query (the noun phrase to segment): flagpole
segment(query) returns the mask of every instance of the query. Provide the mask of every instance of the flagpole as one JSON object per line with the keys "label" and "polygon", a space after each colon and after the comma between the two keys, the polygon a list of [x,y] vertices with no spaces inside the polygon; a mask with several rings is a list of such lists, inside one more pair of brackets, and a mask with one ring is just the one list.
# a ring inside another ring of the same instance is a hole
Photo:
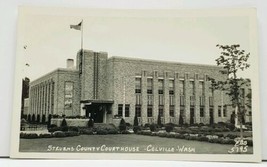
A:
{"label": "flagpole", "polygon": [[81,25],[81,51],[83,51],[83,20],[82,18]]}

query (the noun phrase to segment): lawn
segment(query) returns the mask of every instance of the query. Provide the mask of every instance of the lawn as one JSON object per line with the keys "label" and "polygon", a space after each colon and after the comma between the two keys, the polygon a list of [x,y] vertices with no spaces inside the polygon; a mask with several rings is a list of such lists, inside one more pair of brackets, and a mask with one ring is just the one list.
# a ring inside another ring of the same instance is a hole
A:
{"label": "lawn", "polygon": [[[47,152],[51,151],[56,152],[56,151],[77,152],[110,152],[111,150],[108,151],[98,150],[97,147],[105,149],[118,149],[119,151],[114,152],[123,152],[154,153],[168,153],[186,153],[209,154],[228,154],[228,150],[230,150],[234,145],[227,145],[196,141],[180,139],[168,138],[163,138],[156,136],[147,136],[131,134],[132,135],[82,135],[73,137],[59,138],[49,138],[27,139],[20,139],[20,152]],[[249,146],[247,153],[252,153],[254,148]],[[121,150],[122,146],[125,151]],[[128,151],[125,150],[128,149]]]}

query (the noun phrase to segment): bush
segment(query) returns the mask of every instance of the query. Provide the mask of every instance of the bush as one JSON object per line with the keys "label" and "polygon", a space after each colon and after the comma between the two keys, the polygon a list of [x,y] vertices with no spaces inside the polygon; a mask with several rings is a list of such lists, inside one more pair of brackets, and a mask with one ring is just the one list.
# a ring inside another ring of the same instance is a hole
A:
{"label": "bush", "polygon": [[234,134],[229,134],[225,137],[231,138],[229,139],[234,139],[238,137],[238,135]]}
{"label": "bush", "polygon": [[180,115],[179,118],[179,125],[183,125],[184,123],[184,121],[182,115]]}
{"label": "bush", "polygon": [[97,129],[96,133],[99,135],[107,135],[108,134],[107,130],[101,129]]}
{"label": "bush", "polygon": [[216,138],[212,138],[208,140],[208,142],[213,143],[220,143],[220,139]]}
{"label": "bush", "polygon": [[150,127],[150,131],[154,132],[155,130],[156,132],[157,126],[155,124],[151,124]]}
{"label": "bush", "polygon": [[79,128],[75,126],[69,126],[68,128],[68,132],[69,131],[79,132]]}
{"label": "bush", "polygon": [[158,126],[161,127],[162,127],[161,118],[160,114],[158,114],[157,123]]}
{"label": "bush", "polygon": [[60,131],[56,131],[53,133],[53,137],[59,138],[66,137],[66,134],[64,132]]}
{"label": "bush", "polygon": [[45,123],[46,121],[46,117],[43,113],[42,117],[42,121],[40,122]]}
{"label": "bush", "polygon": [[108,129],[107,132],[109,134],[118,134],[118,131],[115,129]]}
{"label": "bush", "polygon": [[40,123],[41,119],[40,121],[40,115],[38,113],[36,122],[39,123]]}
{"label": "bush", "polygon": [[32,119],[30,118],[32,118],[30,113],[29,115],[28,113],[27,120],[28,122],[32,122]]}
{"label": "bush", "polygon": [[175,134],[175,138],[180,139],[184,139],[185,137],[185,135],[181,134]]}
{"label": "bush", "polygon": [[40,133],[39,138],[51,138],[53,136],[50,134],[41,134]]}
{"label": "bush", "polygon": [[226,124],[226,128],[227,128],[231,131],[233,131],[235,129],[235,125],[231,123],[227,123],[229,124]]}
{"label": "bush", "polygon": [[249,146],[253,146],[253,140],[244,140],[247,141],[247,145]]}
{"label": "bush", "polygon": [[61,123],[61,127],[66,127],[67,125],[66,119],[64,117]]}
{"label": "bush", "polygon": [[31,121],[34,122],[36,121],[35,114],[33,114],[32,117]]}
{"label": "bush", "polygon": [[120,131],[125,131],[126,129],[126,124],[124,119],[122,118],[120,122],[119,127]]}
{"label": "bush", "polygon": [[53,115],[49,114],[48,117],[47,127],[49,128],[51,126],[51,122],[52,116]]}
{"label": "bush", "polygon": [[76,131],[68,131],[66,132],[65,133],[66,138],[67,137],[78,136],[80,134]]}
{"label": "bush", "polygon": [[142,129],[138,126],[134,126],[133,129],[134,133],[137,133]]}
{"label": "bush", "polygon": [[40,137],[35,133],[20,133],[20,138],[30,139],[34,139]]}
{"label": "bush", "polygon": [[88,122],[88,126],[89,128],[93,128],[94,126],[94,122],[92,118],[90,118]]}
{"label": "bush", "polygon": [[167,137],[167,133],[159,133],[158,136],[161,137]]}
{"label": "bush", "polygon": [[166,125],[165,128],[166,132],[171,132],[173,130],[173,126],[171,125]]}
{"label": "bush", "polygon": [[200,141],[210,141],[208,140],[210,139],[205,136],[200,136],[200,138],[199,136],[197,140]]}
{"label": "bush", "polygon": [[93,135],[94,134],[92,129],[80,129],[80,134],[91,135]]}

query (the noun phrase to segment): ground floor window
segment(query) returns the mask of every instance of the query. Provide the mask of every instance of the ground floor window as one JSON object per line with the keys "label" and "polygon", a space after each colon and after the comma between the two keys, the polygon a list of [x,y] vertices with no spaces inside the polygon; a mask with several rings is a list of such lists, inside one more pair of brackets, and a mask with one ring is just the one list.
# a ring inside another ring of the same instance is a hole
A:
{"label": "ground floor window", "polygon": [[221,117],[222,116],[221,111],[221,106],[218,106],[218,117]]}
{"label": "ground floor window", "polygon": [[200,117],[204,117],[204,107],[200,107]]}
{"label": "ground floor window", "polygon": [[123,104],[118,104],[118,116],[122,116],[123,108]]}
{"label": "ground floor window", "polygon": [[130,111],[130,106],[131,105],[127,104],[125,106],[125,117],[129,117],[130,113],[129,115]]}
{"label": "ground floor window", "polygon": [[159,108],[159,113],[160,117],[163,117],[164,116],[163,112],[164,114],[164,106],[160,105]]}
{"label": "ground floor window", "polygon": [[149,105],[147,109],[147,117],[153,117],[153,106]]}
{"label": "ground floor window", "polygon": [[170,105],[172,106],[169,106],[169,113],[170,117],[174,117],[174,105]]}
{"label": "ground floor window", "polygon": [[136,105],[135,108],[135,113],[137,117],[141,117],[141,105]]}
{"label": "ground floor window", "polygon": [[223,111],[223,117],[227,117],[227,110],[226,106],[224,106]]}

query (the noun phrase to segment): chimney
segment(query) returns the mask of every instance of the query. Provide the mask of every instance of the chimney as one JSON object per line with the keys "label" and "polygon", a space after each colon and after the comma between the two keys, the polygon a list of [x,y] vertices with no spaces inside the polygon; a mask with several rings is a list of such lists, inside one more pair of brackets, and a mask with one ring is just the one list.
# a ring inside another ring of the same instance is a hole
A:
{"label": "chimney", "polygon": [[67,69],[73,69],[74,67],[74,60],[72,59],[67,59]]}

